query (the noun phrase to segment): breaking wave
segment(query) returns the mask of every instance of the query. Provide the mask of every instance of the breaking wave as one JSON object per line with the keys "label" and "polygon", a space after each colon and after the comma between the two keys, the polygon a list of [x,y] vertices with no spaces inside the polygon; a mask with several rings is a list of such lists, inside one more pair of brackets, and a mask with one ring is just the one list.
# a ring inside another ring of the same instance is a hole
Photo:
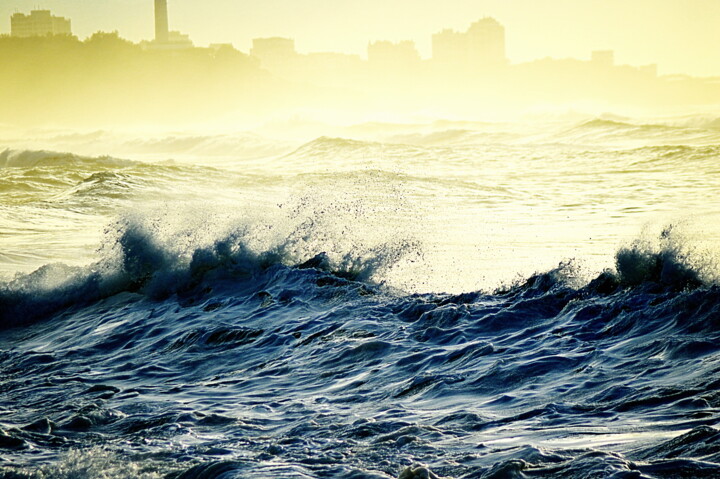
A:
{"label": "breaking wave", "polygon": [[[0,350],[4,405],[25,396],[31,406],[4,419],[0,446],[23,458],[23,451],[39,448],[57,459],[53,466],[5,465],[2,477],[92,477],[102,467],[119,477],[394,477],[586,477],[640,473],[640,477],[662,477],[680,469],[692,477],[719,474],[716,428],[720,374],[714,364],[720,353],[720,290],[666,232],[656,248],[638,242],[618,251],[616,270],[608,270],[585,285],[576,285],[570,263],[498,291],[455,294],[402,294],[370,280],[389,260],[381,255],[342,262],[321,253],[298,259],[288,243],[255,250],[242,229],[202,245],[178,245],[177,237],[159,235],[142,222],[127,220],[117,225],[104,260],[81,269],[52,264],[3,285],[0,300],[2,325],[18,339]],[[624,447],[623,435],[637,436],[640,446]],[[650,443],[640,440],[644,433],[667,439]]]}

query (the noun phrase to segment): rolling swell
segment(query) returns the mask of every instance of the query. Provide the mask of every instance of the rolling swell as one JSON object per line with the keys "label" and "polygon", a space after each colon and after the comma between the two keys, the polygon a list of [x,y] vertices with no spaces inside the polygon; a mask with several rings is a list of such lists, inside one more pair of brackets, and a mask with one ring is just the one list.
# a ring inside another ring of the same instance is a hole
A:
{"label": "rolling swell", "polygon": [[[440,477],[695,477],[717,476],[720,368],[720,290],[670,244],[657,251],[635,245],[619,251],[616,266],[582,287],[574,286],[566,265],[493,293],[402,295],[367,281],[364,271],[344,268],[322,253],[299,260],[279,248],[251,250],[242,231],[181,255],[132,222],[119,227],[113,249],[106,259],[85,269],[50,266],[3,285],[0,300],[3,328],[16,327],[0,342],[0,406],[6,411],[0,433],[0,448],[14,463],[4,465],[5,477],[87,477],[112,469],[117,477],[393,477],[422,477],[425,463]],[[36,449],[57,460],[56,466],[32,467]]]}

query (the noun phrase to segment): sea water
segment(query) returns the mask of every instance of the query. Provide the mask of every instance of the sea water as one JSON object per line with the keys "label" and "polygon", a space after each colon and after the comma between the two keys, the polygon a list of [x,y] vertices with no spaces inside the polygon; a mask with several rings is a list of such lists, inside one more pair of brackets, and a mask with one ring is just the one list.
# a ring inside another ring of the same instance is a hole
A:
{"label": "sea water", "polygon": [[720,228],[720,131],[711,119],[685,117],[652,122],[594,118],[526,123],[439,122],[410,124],[362,124],[304,138],[263,131],[134,133],[2,130],[0,174],[0,478],[144,477],[149,478],[322,477],[589,478],[720,477],[720,320],[717,258]]}

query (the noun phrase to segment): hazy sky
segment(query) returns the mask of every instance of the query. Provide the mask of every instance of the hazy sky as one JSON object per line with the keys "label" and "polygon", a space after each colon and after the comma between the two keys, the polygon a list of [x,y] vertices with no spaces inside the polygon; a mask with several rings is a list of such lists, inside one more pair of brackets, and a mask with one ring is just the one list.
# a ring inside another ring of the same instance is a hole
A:
{"label": "hazy sky", "polygon": [[[170,28],[189,34],[197,46],[231,41],[241,51],[249,51],[252,38],[266,36],[285,36],[294,38],[299,52],[340,51],[364,55],[368,40],[414,40],[423,58],[430,55],[431,35],[444,28],[464,30],[474,21],[484,16],[493,16],[506,27],[507,51],[511,63],[546,57],[588,59],[592,50],[615,49],[617,62],[635,65],[658,63],[660,74],[685,73],[697,75],[720,75],[720,0],[281,0],[168,0]],[[134,41],[153,38],[153,0],[0,0],[0,33],[10,33],[10,14],[17,11],[26,13],[36,7],[51,9],[55,14],[71,18],[74,33],[83,39],[96,30],[118,30],[123,37]]]}

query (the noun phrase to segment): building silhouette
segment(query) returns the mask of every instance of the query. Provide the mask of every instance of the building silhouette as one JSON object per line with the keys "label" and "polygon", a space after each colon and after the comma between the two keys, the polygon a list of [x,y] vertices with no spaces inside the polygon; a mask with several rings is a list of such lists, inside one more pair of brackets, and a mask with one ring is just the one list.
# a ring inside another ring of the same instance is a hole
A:
{"label": "building silhouette", "polygon": [[298,59],[298,54],[295,48],[295,42],[292,38],[272,37],[267,38],[256,38],[252,40],[252,47],[250,51],[250,55],[258,59],[263,67],[272,71],[278,71],[287,72],[295,67]]}
{"label": "building silhouette", "polygon": [[167,5],[167,0],[155,0],[154,4],[155,6],[155,41],[159,43],[167,43],[169,39],[169,29]]}
{"label": "building silhouette", "polygon": [[458,32],[451,29],[446,29],[432,36],[432,57],[435,62],[450,65],[458,65],[467,61],[467,47],[466,34]]}
{"label": "building silhouette", "polygon": [[11,36],[16,37],[29,37],[53,35],[72,35],[70,20],[63,17],[59,17],[53,16],[49,10],[32,10],[30,14],[26,15],[21,13],[16,13],[11,16]]}
{"label": "building silhouette", "polygon": [[595,66],[605,68],[610,68],[614,66],[614,51],[610,50],[600,50],[596,51],[591,51],[591,61]]}
{"label": "building silhouette", "polygon": [[368,62],[373,66],[377,68],[390,69],[401,69],[418,64],[420,61],[420,56],[413,41],[402,41],[395,43],[388,41],[376,41],[368,44],[367,50]]}
{"label": "building silhouette", "polygon": [[276,60],[274,59],[282,60],[296,55],[295,44],[294,40],[290,38],[274,37],[268,38],[256,38],[252,40],[253,44],[250,54],[262,60]]}
{"label": "building silhouette", "polygon": [[193,48],[193,44],[188,35],[174,30],[169,30],[168,9],[167,0],[154,0],[155,28],[155,37],[153,41],[145,41],[141,42],[141,46],[146,49],[165,50],[179,50]]}
{"label": "building silhouette", "polygon": [[456,68],[472,69],[502,66],[507,64],[505,44],[505,28],[493,18],[485,17],[471,25],[465,33],[447,29],[433,35],[432,40],[432,51],[433,59],[436,63],[447,67]]}

